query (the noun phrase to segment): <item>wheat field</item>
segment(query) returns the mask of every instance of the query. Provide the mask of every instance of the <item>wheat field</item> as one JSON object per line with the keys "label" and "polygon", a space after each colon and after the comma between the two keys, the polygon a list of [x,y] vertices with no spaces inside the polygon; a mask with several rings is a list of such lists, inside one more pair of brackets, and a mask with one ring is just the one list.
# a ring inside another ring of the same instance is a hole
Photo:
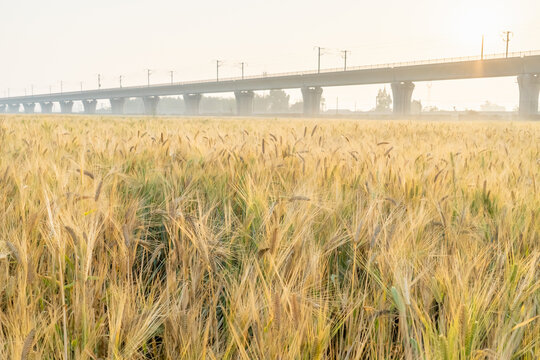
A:
{"label": "wheat field", "polygon": [[28,115],[0,116],[0,359],[540,359],[540,122],[462,122],[403,120],[387,121],[278,119],[101,117]]}

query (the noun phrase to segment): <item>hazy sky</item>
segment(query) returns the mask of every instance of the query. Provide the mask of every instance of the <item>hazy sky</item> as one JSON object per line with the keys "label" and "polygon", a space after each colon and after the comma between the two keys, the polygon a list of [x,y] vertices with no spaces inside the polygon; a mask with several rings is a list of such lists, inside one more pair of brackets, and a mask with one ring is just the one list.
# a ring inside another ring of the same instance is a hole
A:
{"label": "hazy sky", "polygon": [[[125,85],[146,83],[145,69],[152,69],[151,83],[169,82],[169,71],[174,70],[174,81],[215,78],[215,59],[225,61],[219,73],[223,77],[240,75],[239,62],[246,62],[246,75],[314,69],[317,65],[315,45],[328,48],[322,58],[322,67],[340,67],[344,63],[339,51],[343,49],[351,50],[348,60],[349,66],[424,59],[476,55],[480,53],[481,35],[485,33],[485,53],[504,52],[505,45],[501,38],[501,30],[513,30],[514,36],[510,43],[510,51],[540,50],[540,0],[382,0],[376,1],[326,0],[279,0],[183,1],[161,0],[95,0],[89,1],[67,0],[1,0],[0,42],[2,49],[0,60],[0,96],[6,96],[8,87],[12,96],[31,92],[31,84],[35,93],[59,91],[62,79],[64,91],[79,89],[81,80],[85,89],[97,87],[97,74],[102,74],[102,84],[106,87],[117,86],[121,74]],[[518,104],[518,93],[514,78],[417,83],[413,98],[422,100],[424,105],[435,105],[445,108],[477,108],[487,100],[512,108]],[[334,108],[337,96],[341,107],[368,109],[373,106],[377,89],[384,85],[324,88],[327,108]],[[301,98],[299,90],[290,92],[294,100]]]}

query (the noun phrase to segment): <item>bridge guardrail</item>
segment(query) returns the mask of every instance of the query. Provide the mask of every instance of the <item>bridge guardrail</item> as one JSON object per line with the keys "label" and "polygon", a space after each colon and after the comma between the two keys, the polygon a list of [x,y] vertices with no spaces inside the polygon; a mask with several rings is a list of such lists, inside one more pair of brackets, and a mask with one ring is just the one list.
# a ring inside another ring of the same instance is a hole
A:
{"label": "bridge guardrail", "polygon": [[[369,65],[354,66],[348,67],[346,71],[369,70],[373,69],[392,68],[408,66],[436,64],[456,62],[482,60],[482,57],[479,55],[477,56],[470,56],[423,60],[403,62],[386,63]],[[344,68],[326,68],[319,71],[315,70],[311,70],[291,72],[271,73],[273,74],[252,75],[241,77],[230,77],[219,79],[219,81],[234,81],[267,78],[274,78],[286,76],[303,75],[312,75],[320,73],[342,72]],[[513,52],[508,54],[508,58],[516,58],[528,56],[540,55],[540,50],[535,51]],[[175,82],[174,85],[183,85],[216,82],[216,79],[207,79],[203,80],[198,80],[179,82]],[[500,59],[506,58],[506,53],[497,53],[493,54],[484,54],[483,60]],[[157,86],[166,86],[171,84],[166,83],[150,85],[150,87]],[[134,88],[145,88],[149,86],[135,86]]]}

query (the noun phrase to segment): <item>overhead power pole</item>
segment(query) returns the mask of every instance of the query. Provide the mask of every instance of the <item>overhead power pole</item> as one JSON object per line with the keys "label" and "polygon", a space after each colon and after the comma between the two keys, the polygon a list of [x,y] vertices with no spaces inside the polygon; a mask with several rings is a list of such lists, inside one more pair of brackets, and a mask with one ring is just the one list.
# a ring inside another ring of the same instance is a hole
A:
{"label": "overhead power pole", "polygon": [[174,82],[174,71],[170,71],[171,86]]}
{"label": "overhead power pole", "polygon": [[342,53],[343,53],[344,61],[344,71],[348,70],[347,69],[347,55],[349,51],[347,50],[343,50]]}
{"label": "overhead power pole", "polygon": [[101,87],[101,75],[99,74],[97,75],[98,83],[98,89],[102,88]]}
{"label": "overhead power pole", "polygon": [[221,61],[220,60],[216,60],[216,82],[219,82],[219,68],[221,64]]}
{"label": "overhead power pole", "polygon": [[325,48],[318,46],[315,47],[318,51],[318,60],[317,73],[319,74],[321,70],[321,56],[323,55]]}
{"label": "overhead power pole", "polygon": [[511,31],[505,31],[503,32],[502,33],[503,42],[504,40],[506,43],[506,58],[508,58],[509,50],[509,43],[510,41],[513,36],[513,32]]}
{"label": "overhead power pole", "polygon": [[241,66],[242,78],[241,76],[242,80],[244,80],[244,67],[245,63],[243,62],[241,62]]}
{"label": "overhead power pole", "polygon": [[320,46],[316,47],[318,48],[318,75],[320,72],[320,66],[321,52],[321,48]]}
{"label": "overhead power pole", "polygon": [[119,77],[119,87],[122,88],[122,80],[123,76],[121,74]]}
{"label": "overhead power pole", "polygon": [[149,88],[150,84],[150,80],[151,70],[149,69],[147,69],[147,85]]}
{"label": "overhead power pole", "polygon": [[484,35],[482,35],[481,53],[481,60],[485,59],[484,58]]}

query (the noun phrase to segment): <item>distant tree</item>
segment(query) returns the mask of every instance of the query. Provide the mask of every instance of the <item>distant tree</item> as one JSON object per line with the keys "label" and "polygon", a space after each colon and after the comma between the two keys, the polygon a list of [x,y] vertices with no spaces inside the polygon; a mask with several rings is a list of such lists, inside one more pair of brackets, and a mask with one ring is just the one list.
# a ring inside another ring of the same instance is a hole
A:
{"label": "distant tree", "polygon": [[428,106],[423,110],[426,112],[436,112],[440,111],[438,107],[434,106]]}
{"label": "distant tree", "polygon": [[284,113],[289,111],[289,96],[282,90],[272,90],[267,94],[263,95],[255,94],[253,101],[253,109],[255,113]]}
{"label": "distant tree", "polygon": [[132,99],[127,99],[125,102],[124,108],[124,112],[127,114],[139,114],[144,113],[144,104],[141,98],[136,98]]}
{"label": "distant tree", "polygon": [[411,103],[411,113],[414,114],[420,114],[422,111],[422,104],[420,100],[413,100]]}
{"label": "distant tree", "polygon": [[283,113],[289,111],[289,104],[290,96],[282,90],[271,90],[268,96],[269,102],[269,109],[271,113]]}
{"label": "distant tree", "polygon": [[264,95],[256,94],[254,95],[253,104],[253,111],[256,113],[265,113],[269,112],[270,105],[268,96]]}
{"label": "distant tree", "polygon": [[200,104],[200,112],[203,113],[226,114],[230,114],[234,113],[236,107],[235,98],[224,98],[220,97],[202,96]]}
{"label": "distant tree", "polygon": [[391,111],[392,98],[391,97],[386,90],[386,88],[382,89],[379,89],[376,99],[376,106],[375,110],[378,112],[387,112]]}
{"label": "distant tree", "polygon": [[158,105],[157,112],[160,114],[184,114],[185,108],[184,101],[182,97],[176,96],[178,97],[161,97]]}
{"label": "distant tree", "polygon": [[303,104],[302,100],[291,105],[290,108],[291,113],[302,113],[303,109]]}

